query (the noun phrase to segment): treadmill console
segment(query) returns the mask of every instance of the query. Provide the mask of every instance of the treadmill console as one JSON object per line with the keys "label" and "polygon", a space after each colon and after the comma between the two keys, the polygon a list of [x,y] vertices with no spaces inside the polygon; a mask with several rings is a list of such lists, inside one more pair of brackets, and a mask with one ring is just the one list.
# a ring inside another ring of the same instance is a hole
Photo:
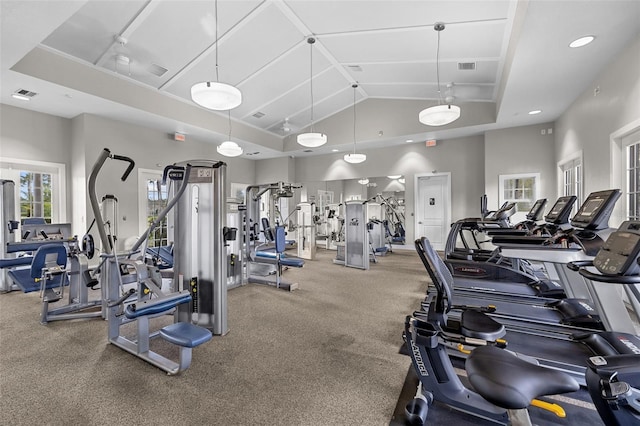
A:
{"label": "treadmill console", "polygon": [[621,191],[617,189],[601,191],[591,193],[571,220],[571,225],[575,228],[581,228],[587,230],[598,230],[607,228],[610,216],[612,212],[616,202],[621,195]]}
{"label": "treadmill console", "polygon": [[573,196],[564,196],[559,198],[545,217],[545,221],[550,224],[559,225],[565,224],[568,222],[571,211],[575,202],[577,198]]}
{"label": "treadmill console", "polygon": [[640,222],[636,221],[627,221],[622,224],[618,230],[612,233],[594,259],[593,264],[603,275],[637,275],[640,271],[640,267],[636,261],[640,252]]}
{"label": "treadmill console", "polygon": [[528,220],[537,222],[541,220],[543,216],[545,207],[547,203],[547,199],[538,199],[534,204],[526,216],[527,221]]}

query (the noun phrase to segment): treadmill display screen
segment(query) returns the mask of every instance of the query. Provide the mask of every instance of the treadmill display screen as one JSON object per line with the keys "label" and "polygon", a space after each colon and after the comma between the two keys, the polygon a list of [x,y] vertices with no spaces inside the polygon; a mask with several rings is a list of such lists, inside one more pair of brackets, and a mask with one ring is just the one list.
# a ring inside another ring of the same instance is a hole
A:
{"label": "treadmill display screen", "polygon": [[532,219],[533,220],[539,220],[539,219],[542,215],[544,207],[546,203],[546,199],[538,199],[534,204],[527,215],[527,217]]}
{"label": "treadmill display screen", "polygon": [[549,213],[546,215],[545,220],[549,223],[557,223],[562,216],[566,216],[568,220],[568,214],[567,209],[571,209],[573,203],[570,203],[571,197],[560,197],[551,209]]}
{"label": "treadmill display screen", "polygon": [[601,191],[590,194],[586,200],[582,205],[571,221],[572,226],[585,229],[602,229],[608,226],[609,217],[614,206],[621,193],[619,190],[610,190],[606,191]]}

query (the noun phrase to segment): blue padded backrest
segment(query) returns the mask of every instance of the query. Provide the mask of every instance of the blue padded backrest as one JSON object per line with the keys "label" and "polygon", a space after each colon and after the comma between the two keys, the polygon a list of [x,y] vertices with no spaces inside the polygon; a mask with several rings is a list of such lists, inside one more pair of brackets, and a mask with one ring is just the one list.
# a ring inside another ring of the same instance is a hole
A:
{"label": "blue padded backrest", "polygon": [[286,241],[285,236],[285,231],[284,227],[278,225],[275,229],[275,249],[277,253],[283,253],[285,250]]}
{"label": "blue padded backrest", "polygon": [[30,217],[22,219],[24,225],[43,225],[47,224],[45,218],[39,217]]}
{"label": "blue padded backrest", "polygon": [[67,260],[67,255],[66,248],[61,244],[46,244],[39,247],[34,256],[31,265],[31,276],[33,279],[42,277],[42,269],[45,268],[48,263],[54,262],[64,268],[66,268]]}

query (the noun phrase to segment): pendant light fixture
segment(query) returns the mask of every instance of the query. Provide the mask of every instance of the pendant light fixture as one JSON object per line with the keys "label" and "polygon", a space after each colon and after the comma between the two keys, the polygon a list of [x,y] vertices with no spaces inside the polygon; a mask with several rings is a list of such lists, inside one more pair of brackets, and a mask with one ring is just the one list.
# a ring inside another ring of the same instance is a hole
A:
{"label": "pendant light fixture", "polygon": [[[427,108],[423,110],[419,113],[419,121],[425,125],[434,126],[441,126],[452,123],[460,117],[460,106],[452,105],[453,97],[448,95],[446,99],[445,98],[446,104],[442,104],[442,97],[440,84],[439,63],[440,41],[440,32],[445,29],[444,23],[439,22],[434,25],[434,30],[438,32],[437,44],[436,67],[438,91],[438,105]],[[448,86],[449,90],[452,86]]]}
{"label": "pendant light fixture", "polygon": [[313,129],[313,122],[314,118],[313,114],[314,110],[313,99],[313,45],[316,41],[314,37],[310,37],[306,40],[310,47],[310,82],[311,104],[311,117],[310,132],[297,135],[297,141],[301,146],[312,148],[324,145],[327,141],[327,136],[322,133],[316,133]]}
{"label": "pendant light fixture", "polygon": [[344,156],[344,160],[349,163],[354,164],[363,163],[366,159],[366,155],[361,153],[356,153],[356,90],[358,86],[357,84],[352,84],[353,92],[353,153],[345,154]]}
{"label": "pendant light fixture", "polygon": [[231,122],[230,111],[228,111],[229,129],[229,136],[228,140],[223,142],[217,146],[217,152],[222,155],[228,157],[234,157],[239,156],[243,154],[243,149],[236,143],[231,140],[231,128],[232,130]]}
{"label": "pendant light fixture", "polygon": [[197,104],[208,109],[221,111],[233,109],[241,104],[242,100],[242,95],[239,89],[229,84],[219,82],[218,45],[218,1],[215,0],[214,14],[215,26],[215,61],[216,81],[207,81],[194,84],[191,88],[191,96],[193,101]]}

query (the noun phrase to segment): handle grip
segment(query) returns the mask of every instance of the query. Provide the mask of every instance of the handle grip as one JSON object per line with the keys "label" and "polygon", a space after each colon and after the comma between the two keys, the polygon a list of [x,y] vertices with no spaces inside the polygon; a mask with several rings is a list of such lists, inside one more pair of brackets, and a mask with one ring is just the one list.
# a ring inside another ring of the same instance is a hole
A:
{"label": "handle grip", "polygon": [[131,158],[124,156],[114,154],[112,157],[115,160],[125,161],[125,162],[129,163],[129,165],[120,179],[125,182],[131,172],[134,168],[135,166],[135,162]]}

